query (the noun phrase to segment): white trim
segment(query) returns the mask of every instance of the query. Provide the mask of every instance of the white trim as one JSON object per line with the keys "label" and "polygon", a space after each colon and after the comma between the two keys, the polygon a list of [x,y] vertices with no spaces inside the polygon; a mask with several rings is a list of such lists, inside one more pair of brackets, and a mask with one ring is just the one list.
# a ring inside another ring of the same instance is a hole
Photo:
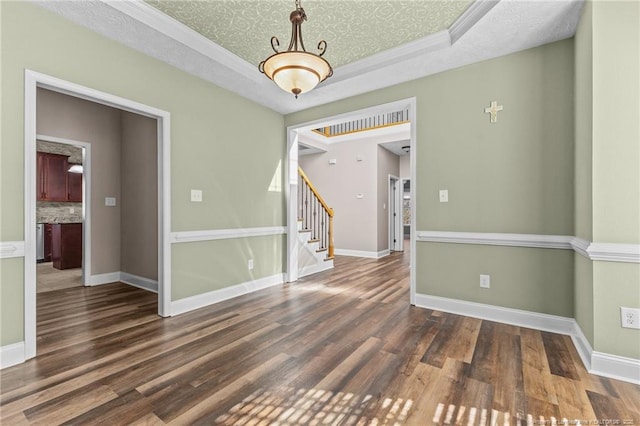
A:
{"label": "white trim", "polygon": [[38,80],[38,75],[25,69],[24,97],[24,163],[24,230],[25,248],[24,271],[24,358],[29,359],[36,356],[36,264],[37,260],[36,247],[37,243],[35,231],[36,225],[36,200],[37,196],[36,181],[37,168],[36,161],[36,99]]}
{"label": "white trim", "polygon": [[378,252],[357,250],[339,249],[336,248],[334,252],[335,255],[356,257],[369,258],[378,259],[389,255],[390,251],[388,248]]}
{"label": "white trim", "polygon": [[591,346],[575,319],[552,315],[466,301],[422,294],[416,294],[416,306],[423,308],[430,309],[518,326],[570,336],[575,347],[582,361],[589,373],[612,378],[640,385],[640,360],[593,351]]}
{"label": "white trim", "polygon": [[19,342],[17,343],[11,344],[0,347],[0,369],[2,369],[25,362],[25,342]]}
{"label": "white trim", "polygon": [[592,347],[590,343],[584,334],[578,323],[574,320],[574,329],[571,335],[572,340],[575,347],[585,367],[589,371],[591,371],[591,358],[593,351]]}
{"label": "white trim", "polygon": [[149,291],[156,293],[158,292],[158,281],[120,271],[119,276],[119,281],[126,284]]}
{"label": "white trim", "polygon": [[623,262],[634,263],[640,263],[640,244],[627,244],[605,243],[591,243],[587,249],[588,254],[590,259],[601,261]]}
{"label": "white trim", "polygon": [[286,226],[278,226],[274,227],[243,228],[227,229],[221,229],[194,231],[171,232],[170,239],[171,243],[181,243],[201,241],[205,241],[240,238],[286,234]]}
{"label": "white trim", "polygon": [[171,302],[171,309],[172,315],[177,315],[207,306],[233,298],[239,296],[284,283],[284,274],[274,275],[242,283],[205,293],[177,300]]}
{"label": "white trim", "polygon": [[0,242],[0,259],[20,257],[25,257],[25,246],[24,241],[8,241],[6,242]]}
{"label": "white trim", "polygon": [[629,382],[640,385],[640,360],[608,354],[600,352],[594,351],[591,358],[591,366],[590,373]]}
{"label": "white trim", "polygon": [[118,272],[107,273],[92,275],[87,275],[85,279],[85,286],[93,286],[109,284],[116,283],[120,281],[120,274],[119,270]]}
{"label": "white trim", "polygon": [[496,5],[498,4],[499,0],[475,0],[455,22],[449,27],[449,32],[452,45],[453,44],[478,22],[483,17]]}
{"label": "white trim", "polygon": [[454,299],[422,294],[416,294],[416,306],[424,308],[431,309],[488,320],[550,332],[568,335],[572,335],[574,331],[575,321],[571,318],[491,305]]}
{"label": "white trim", "polygon": [[[171,292],[171,246],[169,242],[169,235],[171,223],[170,136],[170,114],[162,110],[31,70],[25,68],[24,77],[24,133],[25,165],[24,169],[25,213],[24,231],[25,239],[24,284],[24,316],[25,360],[36,356],[36,239],[35,232],[36,214],[35,210],[36,188],[36,88],[39,87],[156,119],[158,123],[158,212],[159,219],[158,232],[158,314],[162,316],[170,316]],[[89,274],[85,265],[85,282],[87,286],[106,278],[102,276],[95,277]]]}
{"label": "white trim", "polygon": [[576,237],[571,240],[570,244],[572,249],[577,253],[585,257],[590,259],[589,255],[587,251],[588,248],[590,244],[590,242],[581,238],[577,237]]}
{"label": "white trim", "polygon": [[445,243],[473,244],[524,247],[563,249],[572,249],[571,242],[574,237],[570,236],[547,235],[525,234],[497,233],[457,232],[441,231],[418,231],[417,237],[418,241]]}
{"label": "white trim", "polygon": [[425,242],[489,245],[502,246],[573,250],[577,253],[593,261],[605,261],[635,263],[640,263],[640,244],[598,243],[590,242],[581,238],[571,236],[559,235],[520,234],[500,233],[486,233],[439,231],[417,231],[417,241]]}

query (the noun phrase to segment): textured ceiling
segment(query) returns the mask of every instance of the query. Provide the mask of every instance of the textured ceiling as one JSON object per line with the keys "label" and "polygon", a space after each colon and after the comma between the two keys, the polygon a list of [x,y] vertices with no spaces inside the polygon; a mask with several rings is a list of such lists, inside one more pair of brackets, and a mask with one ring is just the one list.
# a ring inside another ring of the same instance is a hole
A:
{"label": "textured ceiling", "polygon": [[[472,0],[441,0],[437,1],[415,0],[382,1],[378,0],[350,0],[346,1],[330,0],[303,0],[301,5],[305,10],[308,20],[303,24],[302,31],[306,49],[314,53],[319,40],[324,40],[329,44],[325,57],[335,68],[446,29],[472,4]],[[278,37],[282,51],[289,45],[291,26],[288,15],[295,7],[294,0],[219,0],[207,1],[145,0],[149,4],[250,63],[256,65],[273,53],[270,44],[271,36]]]}

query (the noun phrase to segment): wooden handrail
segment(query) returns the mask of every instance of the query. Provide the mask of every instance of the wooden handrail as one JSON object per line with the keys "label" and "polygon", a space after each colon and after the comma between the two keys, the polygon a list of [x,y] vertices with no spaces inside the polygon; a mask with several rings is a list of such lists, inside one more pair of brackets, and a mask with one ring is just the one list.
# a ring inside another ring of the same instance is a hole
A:
{"label": "wooden handrail", "polygon": [[301,178],[312,193],[315,198],[322,207],[328,217],[328,229],[325,230],[327,238],[326,241],[328,243],[328,247],[326,247],[328,251],[327,255],[331,260],[334,256],[334,247],[333,228],[333,224],[334,210],[328,206],[324,199],[320,195],[315,187],[311,182],[304,172],[301,167],[298,167],[298,172]]}
{"label": "wooden handrail", "polygon": [[298,171],[300,175],[307,184],[313,193],[318,199],[321,204],[330,217],[334,217],[334,212],[332,208],[330,208],[324,200],[319,194],[317,190],[313,184],[311,183],[309,179],[301,168],[302,167],[298,167]]}

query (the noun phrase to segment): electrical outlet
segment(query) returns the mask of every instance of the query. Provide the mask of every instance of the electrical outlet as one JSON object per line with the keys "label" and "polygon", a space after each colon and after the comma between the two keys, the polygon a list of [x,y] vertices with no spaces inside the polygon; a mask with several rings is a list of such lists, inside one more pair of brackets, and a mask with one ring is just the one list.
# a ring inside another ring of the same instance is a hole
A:
{"label": "electrical outlet", "polygon": [[439,190],[439,201],[442,203],[448,202],[448,190]]}
{"label": "electrical outlet", "polygon": [[191,201],[194,202],[201,202],[203,201],[203,197],[202,190],[191,189]]}
{"label": "electrical outlet", "polygon": [[480,287],[482,288],[486,288],[486,289],[490,288],[490,275],[485,275],[481,274],[480,277]]}
{"label": "electrical outlet", "polygon": [[620,307],[621,321],[621,326],[624,328],[629,328],[640,329],[640,309],[634,308],[630,308]]}
{"label": "electrical outlet", "polygon": [[254,259],[249,259],[248,262],[248,268],[249,270],[253,270],[254,265],[253,260]]}

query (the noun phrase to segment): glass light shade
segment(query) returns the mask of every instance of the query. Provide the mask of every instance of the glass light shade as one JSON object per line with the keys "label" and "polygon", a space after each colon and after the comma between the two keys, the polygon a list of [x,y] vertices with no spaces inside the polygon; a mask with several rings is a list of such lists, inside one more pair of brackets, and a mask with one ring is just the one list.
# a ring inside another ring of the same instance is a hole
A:
{"label": "glass light shade", "polygon": [[83,173],[83,166],[78,164],[73,164],[68,170],[68,172],[73,173]]}
{"label": "glass light shade", "polygon": [[281,88],[286,91],[296,95],[310,91],[319,83],[329,76],[331,69],[327,61],[317,55],[301,51],[288,51],[275,54],[268,58],[264,63],[264,73],[271,79]]}

